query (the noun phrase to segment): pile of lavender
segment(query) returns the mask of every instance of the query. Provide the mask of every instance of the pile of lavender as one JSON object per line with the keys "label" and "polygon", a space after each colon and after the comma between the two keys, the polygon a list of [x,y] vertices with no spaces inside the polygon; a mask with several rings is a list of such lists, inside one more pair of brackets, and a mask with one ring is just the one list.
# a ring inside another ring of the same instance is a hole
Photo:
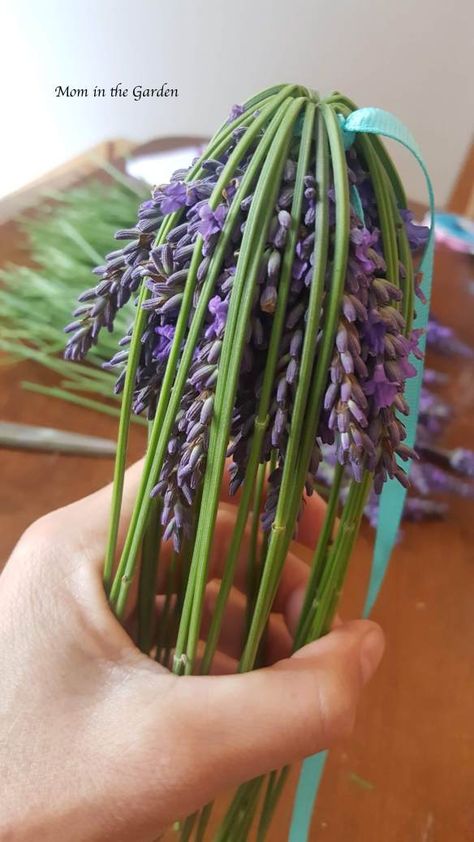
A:
{"label": "pile of lavender", "polygon": [[[178,674],[194,671],[208,567],[222,481],[237,497],[237,514],[215,611],[200,670],[208,671],[218,645],[220,628],[248,518],[253,516],[253,544],[247,549],[253,592],[248,594],[250,618],[239,669],[254,668],[286,555],[304,502],[324,480],[323,452],[334,454],[326,522],[314,552],[310,583],[294,645],[313,639],[329,628],[360,521],[371,493],[378,495],[389,478],[408,486],[407,474],[400,463],[415,455],[405,444],[405,382],[415,375],[419,335],[412,328],[419,282],[412,257],[425,245],[428,230],[413,223],[395,168],[378,138],[364,134],[348,145],[340,124],[352,107],[339,94],[322,101],[307,89],[290,85],[274,88],[235,108],[202,157],[153,190],[152,197],[141,205],[134,229],[118,231],[115,238],[129,243],[108,255],[104,266],[97,267],[98,284],[81,295],[65,357],[82,360],[103,329],[112,330],[116,313],[133,297],[136,317],[107,366],[117,371],[116,392],[123,395],[114,494],[104,580],[111,605],[122,618],[133,578],[139,576],[138,645]],[[149,437],[141,484],[121,557],[115,558],[129,424],[133,412],[149,419]],[[153,601],[160,543],[172,542],[174,565],[180,569],[176,627],[156,628]],[[183,829],[183,838],[190,838],[194,818]],[[237,826],[224,839],[243,838]],[[344,508],[337,510],[343,492]]]}

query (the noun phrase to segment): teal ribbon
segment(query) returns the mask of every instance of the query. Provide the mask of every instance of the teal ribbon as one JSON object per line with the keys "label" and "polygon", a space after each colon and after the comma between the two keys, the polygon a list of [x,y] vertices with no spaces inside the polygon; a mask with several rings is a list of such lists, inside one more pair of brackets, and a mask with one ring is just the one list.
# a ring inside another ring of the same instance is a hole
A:
{"label": "teal ribbon", "polygon": [[[426,166],[416,142],[406,127],[395,117],[386,111],[376,108],[364,108],[352,112],[342,123],[346,147],[350,146],[356,133],[372,133],[392,139],[402,144],[412,153],[420,165],[426,180],[431,220],[430,235],[420,265],[420,271],[423,275],[421,287],[427,302],[417,301],[416,314],[413,327],[425,331],[428,321],[432,279],[434,247],[434,193]],[[406,491],[396,480],[390,480],[385,484],[381,497],[378,515],[378,524],[368,589],[363,614],[369,616],[382,585],[392,550],[396,541],[405,501]],[[288,842],[305,842],[308,837],[314,805],[328,752],[322,752],[306,759],[302,765],[296,793]],[[415,359],[413,363],[417,370],[416,376],[407,381],[404,394],[411,412],[405,422],[407,434],[406,443],[410,448],[415,444],[423,371],[423,361]],[[426,333],[423,334],[419,343],[420,349],[424,351],[426,343]]]}

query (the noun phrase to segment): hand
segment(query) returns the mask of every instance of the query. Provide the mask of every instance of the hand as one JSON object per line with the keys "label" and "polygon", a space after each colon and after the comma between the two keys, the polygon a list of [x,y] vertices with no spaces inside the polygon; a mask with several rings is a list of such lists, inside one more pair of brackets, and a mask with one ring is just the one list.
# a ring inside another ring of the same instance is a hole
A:
{"label": "hand", "polygon": [[[138,651],[107,605],[101,575],[112,488],[108,487],[38,520],[21,537],[0,579],[0,767],[1,771],[0,842],[31,840],[143,842],[156,839],[160,830],[213,799],[219,791],[328,747],[352,729],[359,691],[375,671],[383,651],[383,635],[374,623],[361,620],[339,625],[322,639],[290,655],[291,640],[307,576],[303,544],[313,545],[321,522],[323,502],[311,497],[300,525],[300,545],[293,542],[274,608],[282,615],[272,615],[266,649],[269,666],[247,674],[177,677]],[[217,671],[230,673],[235,670],[243,618],[243,597],[236,589],[232,594],[220,642]],[[220,507],[211,573],[218,579],[236,509],[225,499]],[[122,537],[133,503],[141,468],[138,464],[127,472]],[[211,582],[206,593],[205,624],[209,620],[217,588]]]}

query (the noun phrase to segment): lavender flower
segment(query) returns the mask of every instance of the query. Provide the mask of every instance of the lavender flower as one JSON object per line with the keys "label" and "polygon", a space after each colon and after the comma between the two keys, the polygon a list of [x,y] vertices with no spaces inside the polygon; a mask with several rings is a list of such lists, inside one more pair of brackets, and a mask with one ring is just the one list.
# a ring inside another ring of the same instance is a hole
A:
{"label": "lavender flower", "polygon": [[[305,486],[310,495],[321,469],[321,447],[334,443],[336,458],[358,482],[366,469],[374,473],[374,486],[378,493],[389,476],[407,485],[407,480],[395,457],[405,459],[412,455],[403,443],[406,434],[399,415],[408,412],[403,396],[406,379],[416,374],[408,356],[417,352],[418,335],[405,336],[405,323],[400,313],[401,289],[387,279],[376,204],[370,178],[354,147],[346,152],[352,198],[349,258],[338,328],[320,422],[317,428]],[[146,316],[133,394],[133,411],[153,417],[172,344],[196,242],[201,237],[202,255],[193,302],[195,308],[240,181],[251,159],[251,149],[222,193],[218,204],[209,201],[217,181],[242,130],[235,131],[227,149],[218,159],[204,160],[199,177],[189,181],[187,170],[175,173],[168,184],[159,185],[140,209],[136,229],[117,233],[119,239],[130,237],[133,242],[108,256],[106,265],[97,270],[102,283],[85,294],[86,305],[77,312],[79,319],[67,328],[76,331],[65,353],[74,358],[83,357],[103,326],[111,330],[114,314],[143,283],[149,292],[143,304]],[[166,457],[153,492],[163,498],[162,519],[165,539],[172,539],[177,550],[192,528],[192,506],[204,472],[220,356],[240,243],[253,197],[252,192],[243,200],[207,310],[207,317],[195,350]],[[286,162],[269,229],[242,360],[242,368],[233,411],[229,448],[231,492],[235,492],[243,481],[255,429],[255,415],[261,393],[270,336],[279,299],[281,269],[289,231],[297,165],[291,154]],[[275,453],[278,465],[270,477],[262,524],[267,530],[273,522],[286,455],[299,372],[314,261],[317,193],[312,160],[304,181],[303,203],[292,260],[291,277],[268,422],[259,459],[268,463]],[[122,390],[131,335],[129,331],[108,366],[121,368],[115,391]],[[160,246],[153,245],[154,236],[165,215],[177,212],[181,216]],[[423,245],[426,229],[414,225],[409,212],[403,218],[413,251]],[[334,187],[329,188],[330,239],[335,234]],[[244,112],[241,107],[233,107],[230,121]]]}
{"label": "lavender flower", "polygon": [[244,113],[244,106],[238,104],[234,104],[236,105],[233,105],[229,114],[228,121],[226,122],[230,123],[232,122]]}
{"label": "lavender flower", "polygon": [[409,243],[411,249],[415,252],[424,247],[428,241],[429,235],[429,228],[421,224],[413,222],[414,216],[411,210],[400,208],[400,214],[404,223]]}

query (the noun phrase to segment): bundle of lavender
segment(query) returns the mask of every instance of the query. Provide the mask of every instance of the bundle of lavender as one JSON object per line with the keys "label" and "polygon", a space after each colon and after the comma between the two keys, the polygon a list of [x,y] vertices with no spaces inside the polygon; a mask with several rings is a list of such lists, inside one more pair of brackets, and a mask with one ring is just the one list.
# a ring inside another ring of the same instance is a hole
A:
{"label": "bundle of lavender", "polygon": [[[131,242],[108,255],[105,264],[96,269],[99,284],[81,294],[65,355],[69,360],[82,360],[130,299],[136,302],[135,319],[107,367],[119,369],[115,389],[122,397],[112,512],[103,581],[116,616],[123,619],[133,581],[139,579],[137,644],[178,675],[210,671],[248,520],[251,536],[244,547],[248,560],[248,625],[238,669],[245,672],[255,666],[285,560],[305,499],[314,492],[323,448],[332,445],[337,456],[324,524],[313,554],[308,587],[294,643],[295,648],[325,633],[330,626],[369,492],[379,494],[389,477],[407,486],[407,477],[399,462],[414,455],[404,443],[405,381],[416,373],[409,355],[418,355],[418,333],[411,330],[419,281],[411,255],[426,239],[426,230],[414,226],[396,170],[377,136],[362,134],[349,144],[340,123],[354,106],[338,93],[323,100],[303,87],[277,86],[234,108],[201,157],[161,186],[141,205],[136,226],[117,232],[116,239]],[[238,507],[213,617],[197,666],[203,604],[222,484],[238,497]],[[129,425],[134,413],[149,419],[149,436],[140,486],[123,548],[117,558],[117,541]],[[261,781],[241,786],[216,839],[245,839],[257,805]],[[157,625],[154,610],[155,583],[161,547],[170,541],[173,549],[169,594]],[[259,836],[263,840],[284,775],[271,778],[262,807]],[[209,814],[207,807],[198,819],[191,816],[181,828],[181,839],[203,838]],[[340,489],[347,482],[344,506],[337,521]]]}

